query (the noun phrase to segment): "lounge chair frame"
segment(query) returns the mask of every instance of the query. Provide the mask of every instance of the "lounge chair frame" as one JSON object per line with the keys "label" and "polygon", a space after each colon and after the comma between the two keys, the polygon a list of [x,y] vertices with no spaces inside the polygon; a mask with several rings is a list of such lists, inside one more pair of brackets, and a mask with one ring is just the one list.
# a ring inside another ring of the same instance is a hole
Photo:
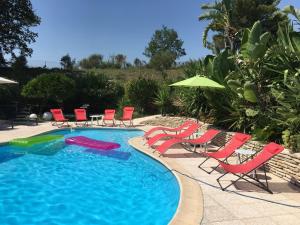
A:
{"label": "lounge chair frame", "polygon": [[[132,119],[130,120],[120,120],[120,125],[119,123],[120,127],[122,124],[126,127],[134,127],[133,120]],[[129,121],[129,125],[127,126],[125,122],[125,121]]]}
{"label": "lounge chair frame", "polygon": [[106,126],[111,125],[115,126],[116,125],[115,120],[116,119],[110,120],[107,121],[112,121],[112,123],[111,124],[104,122],[107,120],[102,119],[102,126]]}
{"label": "lounge chair frame", "polygon": [[[267,176],[265,167],[265,163],[264,163],[262,164],[261,164],[252,170],[247,173],[248,174],[243,173],[240,175],[232,173],[227,172],[217,178],[217,181],[221,189],[224,191],[228,188],[233,185],[238,181],[242,179],[272,194],[274,193],[269,189],[269,185],[267,180]],[[221,178],[222,178],[229,174],[232,174],[239,178],[235,180],[228,185],[224,187],[221,183]],[[265,180],[265,184],[258,179],[257,172],[256,172],[258,168],[263,168]],[[253,182],[245,178],[245,177],[250,178],[250,179],[256,181],[254,182]],[[254,176],[248,175],[253,172],[254,172]]]}
{"label": "lounge chair frame", "polygon": [[[237,165],[232,165],[228,164],[220,163],[225,173],[216,179],[217,181],[223,191],[238,181],[242,179],[272,194],[274,193],[269,189],[269,185],[267,179],[266,168],[265,166],[267,162],[284,150],[284,147],[277,144],[271,141],[268,145],[264,146],[264,148],[254,156],[247,157],[242,163],[241,161],[240,167],[234,167]],[[234,175],[238,178],[228,185],[224,187],[221,183],[221,179],[230,173]],[[263,168],[264,172],[265,183],[261,182],[259,178],[256,173],[256,169]],[[253,177],[249,175],[254,172]],[[248,165],[251,167],[247,170]],[[251,157],[250,161],[247,160]]]}
{"label": "lounge chair frame", "polygon": [[59,128],[63,127],[66,122],[66,126],[70,127],[68,126],[70,126],[67,120],[65,121],[56,121],[52,122],[52,126],[57,126]]}
{"label": "lounge chair frame", "polygon": [[86,121],[75,121],[75,125],[78,126],[86,127],[89,126],[87,119]]}
{"label": "lounge chair frame", "polygon": [[[206,157],[204,161],[198,165],[198,168],[209,174],[210,174],[218,168],[220,164],[219,164],[215,167],[210,170],[207,170],[203,167],[201,166],[210,159],[212,158],[208,156],[204,156]],[[232,154],[228,156],[228,157],[221,161],[223,162],[227,162],[227,159],[233,155],[235,153],[232,153]],[[224,145],[220,146],[217,150],[217,151],[221,149],[221,148],[225,146],[226,145]]]}

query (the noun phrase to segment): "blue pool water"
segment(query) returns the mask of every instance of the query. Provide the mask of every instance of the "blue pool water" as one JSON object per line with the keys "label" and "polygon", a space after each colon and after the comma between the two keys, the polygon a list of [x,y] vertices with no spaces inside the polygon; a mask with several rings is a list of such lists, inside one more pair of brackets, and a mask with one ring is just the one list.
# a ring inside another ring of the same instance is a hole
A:
{"label": "blue pool water", "polygon": [[129,138],[142,135],[140,131],[92,129],[85,130],[81,129],[72,132],[64,130],[54,132],[50,134],[62,134],[66,137],[82,135],[90,138],[119,143],[122,147],[111,152],[102,152],[73,145],[64,145],[62,141],[53,149],[52,145],[43,149],[41,145],[37,147],[43,150],[30,149],[24,150],[7,145],[0,147],[0,225],[19,224],[23,225],[30,224],[73,224],[89,225],[94,224],[142,225],[151,224],[168,224],[177,209],[180,193],[179,186],[175,177],[169,170],[156,161],[135,150],[127,144]]}

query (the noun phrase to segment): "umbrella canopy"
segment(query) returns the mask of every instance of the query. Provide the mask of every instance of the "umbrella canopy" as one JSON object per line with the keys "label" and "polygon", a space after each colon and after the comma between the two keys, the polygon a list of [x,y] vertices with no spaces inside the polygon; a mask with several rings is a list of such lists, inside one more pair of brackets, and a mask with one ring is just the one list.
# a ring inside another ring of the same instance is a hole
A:
{"label": "umbrella canopy", "polygon": [[0,84],[17,84],[18,82],[11,80],[1,77],[0,78]]}
{"label": "umbrella canopy", "polygon": [[221,89],[225,88],[225,87],[214,81],[205,77],[199,76],[201,75],[197,75],[195,76],[182,81],[180,81],[170,85],[168,86],[181,86],[190,87],[215,88],[221,88]]}

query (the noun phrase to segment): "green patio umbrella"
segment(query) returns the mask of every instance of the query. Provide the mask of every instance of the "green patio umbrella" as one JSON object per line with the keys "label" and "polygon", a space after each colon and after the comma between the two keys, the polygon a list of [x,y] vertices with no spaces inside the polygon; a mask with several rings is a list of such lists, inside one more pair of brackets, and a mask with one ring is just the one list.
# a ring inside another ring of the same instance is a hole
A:
{"label": "green patio umbrella", "polygon": [[224,89],[225,87],[214,81],[208,78],[198,75],[195,76],[187,79],[186,79],[182,81],[177,82],[170,85],[168,86],[178,86],[191,87],[208,88],[217,88]]}
{"label": "green patio umbrella", "polygon": [[[175,87],[195,87],[198,89],[225,89],[225,87],[214,81],[208,78],[198,75],[195,76],[181,81],[177,82],[170,85],[168,86]],[[205,117],[204,124],[206,120],[206,118]],[[197,121],[198,123],[198,119],[197,117]]]}

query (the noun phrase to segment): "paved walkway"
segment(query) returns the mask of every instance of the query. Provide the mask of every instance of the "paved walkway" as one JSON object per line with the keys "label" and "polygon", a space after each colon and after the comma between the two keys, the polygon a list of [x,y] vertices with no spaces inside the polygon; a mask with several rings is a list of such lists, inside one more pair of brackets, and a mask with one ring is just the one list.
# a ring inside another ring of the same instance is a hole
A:
{"label": "paved walkway", "polygon": [[[205,159],[199,155],[201,154],[185,151],[180,145],[176,145],[163,156],[174,160],[184,168],[187,172],[194,177],[189,178],[196,180],[202,188],[204,203],[204,217],[201,224],[204,225],[300,225],[300,188],[290,184],[284,180],[272,174],[267,173],[269,185],[274,194],[270,194],[260,189],[255,186],[243,181],[239,181],[235,186],[231,186],[228,191],[222,191],[219,186],[216,180],[222,173],[216,171],[209,175],[197,167]],[[210,169],[218,164],[213,160],[209,160],[205,165],[206,169]],[[228,176],[224,178],[225,184],[236,178],[233,176]],[[148,130],[150,127],[141,126],[140,129]],[[197,149],[198,153],[204,149]],[[151,148],[149,152],[153,151]]]}
{"label": "paved walkway", "polygon": [[[274,193],[273,195],[265,192],[245,182],[238,182],[236,186],[232,186],[228,191],[221,191],[215,179],[222,173],[216,172],[209,175],[198,168],[198,164],[204,159],[198,154],[185,151],[179,145],[174,148],[167,152],[165,156],[174,160],[193,176],[189,179],[194,179],[198,182],[202,189],[204,197],[204,217],[202,223],[204,225],[257,225],[300,225],[300,190],[294,186],[289,184],[285,181],[271,174],[268,174],[271,189]],[[55,128],[49,123],[44,123],[37,126],[18,126],[12,130],[4,130],[0,131],[0,142],[4,142],[17,137],[28,137],[43,132],[51,130]],[[215,162],[211,160],[206,165],[209,167],[216,166]],[[138,124],[145,119],[137,119],[134,124]],[[137,126],[143,129],[149,129],[149,127]],[[230,181],[230,175],[227,180]]]}
{"label": "paved walkway", "polygon": [[[253,224],[262,225],[286,225],[290,224],[293,225],[300,224],[300,190],[294,186],[290,185],[285,181],[271,174],[268,174],[271,189],[274,193],[273,195],[263,191],[252,185],[242,181],[238,182],[236,186],[232,186],[229,191],[225,191],[220,190],[219,186],[215,179],[222,174],[219,172],[215,172],[210,175],[199,169],[198,170],[198,165],[203,159],[197,154],[187,152],[179,148],[170,150],[166,157],[172,158],[182,165],[187,171],[193,175],[192,179],[196,179],[200,185],[202,189],[204,201],[204,218],[202,222],[203,225],[233,225],[237,224],[242,225],[255,225]],[[216,165],[215,161],[211,160],[205,165],[210,168]],[[230,181],[232,177],[228,176],[226,180]]]}

